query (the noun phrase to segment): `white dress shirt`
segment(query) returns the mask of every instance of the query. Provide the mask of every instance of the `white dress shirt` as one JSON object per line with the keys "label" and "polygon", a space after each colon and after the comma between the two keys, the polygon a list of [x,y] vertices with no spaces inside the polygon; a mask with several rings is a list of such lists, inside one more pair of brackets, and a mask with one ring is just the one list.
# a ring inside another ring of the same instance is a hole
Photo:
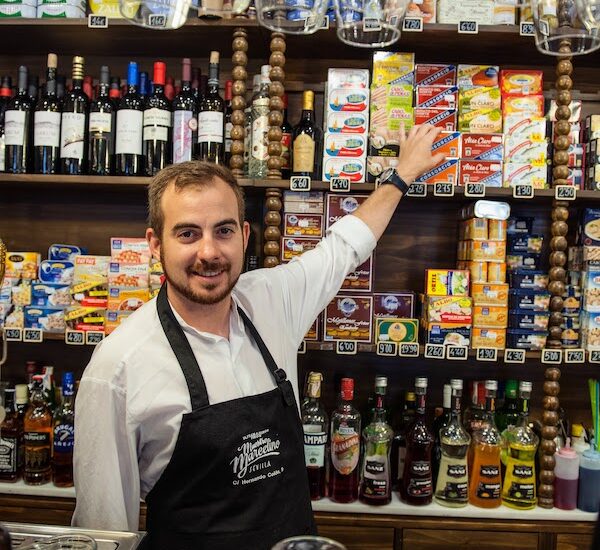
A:
{"label": "white dress shirt", "polygon": [[[140,502],[151,490],[170,461],[180,428],[182,415],[191,411],[190,397],[183,373],[162,329],[154,299],[142,307],[97,347],[82,377],[76,401],[74,470],[77,501],[72,525],[96,529],[137,531]],[[279,367],[285,370],[298,398],[297,349],[314,320],[337,293],[346,275],[368,258],[376,244],[373,233],[359,218],[350,215],[335,223],[317,247],[288,264],[269,269],[261,269],[242,274],[233,291],[229,339],[196,330],[174,312],[193,350],[206,384],[209,400],[213,404],[270,391],[276,386],[255,343],[245,330],[236,308],[238,303],[250,317]]]}

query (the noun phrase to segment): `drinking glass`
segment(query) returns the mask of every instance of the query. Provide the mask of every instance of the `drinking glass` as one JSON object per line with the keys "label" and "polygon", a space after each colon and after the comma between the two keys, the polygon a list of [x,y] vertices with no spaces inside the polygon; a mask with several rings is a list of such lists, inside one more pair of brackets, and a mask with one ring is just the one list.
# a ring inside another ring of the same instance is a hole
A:
{"label": "drinking glass", "polygon": [[342,545],[342,544],[331,539],[315,536],[298,536],[296,537],[288,538],[277,543],[271,550],[346,550],[346,547]]}
{"label": "drinking glass", "polygon": [[313,34],[323,26],[328,5],[328,0],[255,0],[257,18],[260,24],[273,31],[290,34],[307,35]]}

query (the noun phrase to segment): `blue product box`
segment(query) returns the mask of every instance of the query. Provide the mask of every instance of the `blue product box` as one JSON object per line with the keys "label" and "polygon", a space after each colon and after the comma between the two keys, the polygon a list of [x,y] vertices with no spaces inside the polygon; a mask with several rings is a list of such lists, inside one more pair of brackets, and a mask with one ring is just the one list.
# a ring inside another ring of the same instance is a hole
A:
{"label": "blue product box", "polygon": [[78,255],[87,254],[87,249],[73,245],[63,244],[52,244],[49,248],[48,255],[48,259],[52,261],[65,261],[74,262],[74,258]]}
{"label": "blue product box", "polygon": [[507,253],[515,255],[522,254],[538,254],[542,252],[542,249],[544,237],[541,235],[530,235],[522,233],[524,234],[514,234],[508,235],[507,242]]}
{"label": "blue product box", "polygon": [[59,283],[44,283],[34,282],[32,285],[32,298],[31,305],[39,307],[51,307],[58,308],[65,307],[71,304],[70,285]]}
{"label": "blue product box", "polygon": [[509,328],[514,329],[519,329],[533,331],[547,331],[550,313],[548,312],[540,312],[529,310],[511,310],[509,313]]}
{"label": "blue product box", "polygon": [[532,233],[534,218],[532,217],[525,217],[522,216],[518,217],[510,217],[507,221],[507,234],[510,235],[511,234],[524,233],[528,234]]}
{"label": "blue product box", "polygon": [[600,246],[600,209],[585,208],[582,215],[579,236],[579,243],[585,246]]}
{"label": "blue product box", "polygon": [[64,261],[55,261],[45,260],[41,262],[39,270],[39,281],[47,283],[57,283],[70,284],[73,282],[74,270],[74,265],[72,262]]}
{"label": "blue product box", "polygon": [[517,269],[519,270],[508,271],[510,287],[514,289],[525,289],[544,290],[547,288],[549,281],[548,273],[542,271]]}
{"label": "blue product box", "polygon": [[537,311],[548,311],[549,309],[551,295],[547,292],[541,291],[522,289],[513,289],[509,291],[509,310],[521,310],[521,309]]}
{"label": "blue product box", "polygon": [[507,329],[507,348],[524,349],[530,351],[537,351],[542,350],[545,346],[547,336],[547,332],[535,331],[519,329]]}
{"label": "blue product box", "polygon": [[64,309],[30,306],[24,307],[24,328],[40,329],[49,332],[60,333],[65,331]]}

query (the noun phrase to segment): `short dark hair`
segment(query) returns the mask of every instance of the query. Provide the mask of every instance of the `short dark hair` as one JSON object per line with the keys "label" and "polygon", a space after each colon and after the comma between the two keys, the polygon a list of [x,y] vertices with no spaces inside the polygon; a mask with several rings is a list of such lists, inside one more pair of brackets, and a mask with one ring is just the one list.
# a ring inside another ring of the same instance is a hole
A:
{"label": "short dark hair", "polygon": [[162,196],[169,185],[173,184],[178,191],[189,186],[196,186],[203,187],[213,184],[218,179],[224,181],[233,191],[236,197],[238,205],[240,226],[242,226],[245,218],[245,200],[243,190],[232,173],[228,168],[213,163],[202,161],[189,161],[169,166],[159,172],[151,181],[148,188],[148,224],[156,233],[161,238],[164,227],[164,215],[161,205]]}

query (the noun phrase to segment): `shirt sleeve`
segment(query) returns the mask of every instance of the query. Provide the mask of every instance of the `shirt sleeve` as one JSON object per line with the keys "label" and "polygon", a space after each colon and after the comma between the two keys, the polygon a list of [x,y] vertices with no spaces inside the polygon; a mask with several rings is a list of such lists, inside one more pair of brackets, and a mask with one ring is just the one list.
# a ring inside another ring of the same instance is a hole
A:
{"label": "shirt sleeve", "polygon": [[377,244],[375,237],[369,227],[359,217],[347,215],[331,226],[326,236],[316,248],[303,254],[289,263],[275,268],[281,286],[286,314],[294,343],[298,346],[315,319],[338,292],[347,274],[367,260]]}
{"label": "shirt sleeve", "polygon": [[76,490],[76,506],[71,525],[93,529],[137,531],[139,527],[140,487],[135,437],[128,429],[126,406],[126,397],[123,390],[105,381],[83,376],[80,384],[75,407],[75,427],[74,478]]}

